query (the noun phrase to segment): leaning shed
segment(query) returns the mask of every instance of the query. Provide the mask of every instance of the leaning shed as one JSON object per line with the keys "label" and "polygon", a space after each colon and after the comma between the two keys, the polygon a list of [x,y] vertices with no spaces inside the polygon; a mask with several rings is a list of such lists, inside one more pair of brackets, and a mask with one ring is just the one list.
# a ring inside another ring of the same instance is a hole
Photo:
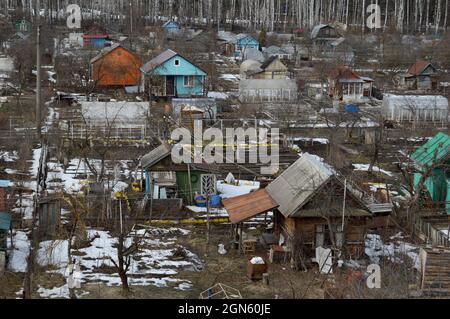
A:
{"label": "leaning shed", "polygon": [[338,172],[316,156],[306,153],[266,188],[267,192],[279,205],[275,219],[276,231],[289,250],[297,250],[299,242],[305,256],[313,257],[316,247],[335,247],[341,250],[348,256],[355,258],[361,257],[364,251],[364,239],[366,232],[368,220],[372,218],[372,214],[363,201],[363,193],[357,190],[352,183],[339,176]]}
{"label": "leaning shed", "polygon": [[399,122],[430,122],[444,124],[448,122],[449,111],[448,107],[449,107],[448,99],[444,96],[424,95],[399,95],[385,94],[383,100],[382,109],[382,113],[385,119],[387,120]]}

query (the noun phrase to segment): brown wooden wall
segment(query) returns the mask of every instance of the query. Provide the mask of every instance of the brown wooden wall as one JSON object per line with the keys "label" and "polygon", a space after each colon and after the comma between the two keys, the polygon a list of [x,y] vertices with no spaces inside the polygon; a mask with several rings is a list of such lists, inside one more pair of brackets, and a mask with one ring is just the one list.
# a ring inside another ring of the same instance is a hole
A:
{"label": "brown wooden wall", "polygon": [[140,81],[140,72],[141,62],[140,58],[122,47],[118,47],[106,55],[95,62],[92,67],[92,77],[97,86],[132,86],[139,85]]}
{"label": "brown wooden wall", "polygon": [[[315,246],[316,226],[329,224],[324,218],[285,218],[277,211],[276,222],[276,232],[278,236],[282,232],[287,232],[291,238],[295,238],[297,236],[302,239],[302,243],[307,247],[310,247],[310,251],[306,253],[312,258],[315,254]],[[358,258],[362,256],[364,252],[364,243],[367,227],[367,217],[354,217],[352,218],[347,218],[346,221],[343,252],[346,255],[353,258]],[[336,217],[337,218],[331,218],[331,224],[341,224],[341,219]]]}

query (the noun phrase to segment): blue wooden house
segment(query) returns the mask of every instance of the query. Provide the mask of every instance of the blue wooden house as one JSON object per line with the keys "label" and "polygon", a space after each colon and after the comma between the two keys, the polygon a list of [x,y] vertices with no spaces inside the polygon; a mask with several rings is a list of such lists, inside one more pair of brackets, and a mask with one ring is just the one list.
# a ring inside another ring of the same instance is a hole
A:
{"label": "blue wooden house", "polygon": [[150,92],[152,96],[161,97],[196,97],[204,95],[204,81],[207,74],[206,72],[183,57],[176,52],[169,49],[159,55],[145,64],[141,67],[142,77],[145,92]]}
{"label": "blue wooden house", "polygon": [[236,39],[235,50],[235,57],[242,57],[243,53],[247,50],[249,49],[253,49],[260,50],[260,45],[258,41],[254,38],[251,36],[247,34],[239,34]]}
{"label": "blue wooden house", "polygon": [[92,47],[97,49],[101,49],[105,47],[106,42],[109,36],[104,28],[97,26],[95,26],[90,29],[84,34],[82,35],[84,48],[85,47]]}
{"label": "blue wooden house", "polygon": [[172,21],[167,21],[167,22],[162,25],[164,26],[162,26],[165,31],[170,34],[176,34],[180,32],[181,28],[178,22],[171,20]]}

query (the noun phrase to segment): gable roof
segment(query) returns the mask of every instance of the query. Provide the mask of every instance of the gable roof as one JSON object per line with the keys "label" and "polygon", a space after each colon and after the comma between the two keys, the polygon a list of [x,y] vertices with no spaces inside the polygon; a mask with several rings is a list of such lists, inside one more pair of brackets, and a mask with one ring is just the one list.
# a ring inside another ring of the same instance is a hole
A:
{"label": "gable roof", "polygon": [[426,61],[418,61],[410,67],[407,73],[410,75],[415,76],[417,76],[421,74],[428,66],[432,65],[430,62]]}
{"label": "gable roof", "polygon": [[284,49],[273,45],[274,46],[269,46],[269,47],[265,49],[264,53],[269,55],[272,54],[288,54]]}
{"label": "gable roof", "polygon": [[105,56],[109,54],[116,49],[121,48],[125,49],[125,50],[134,55],[136,54],[121,44],[119,43],[117,43],[113,45],[112,46],[103,48],[98,55],[91,59],[90,63],[92,64],[96,62]]}
{"label": "gable roof", "polygon": [[163,143],[149,153],[142,157],[141,161],[141,165],[143,169],[145,169],[149,168],[157,163],[171,154],[171,148],[169,144]]}
{"label": "gable roof", "polygon": [[280,205],[278,209],[284,216],[289,217],[296,213],[302,206],[306,204],[307,200],[334,175],[333,169],[315,156],[306,153],[285,171],[267,187],[267,191],[272,198]]}
{"label": "gable roof", "polygon": [[254,192],[236,197],[228,199],[223,199],[223,204],[227,211],[231,222],[234,224],[250,219],[258,215],[269,211],[279,206],[272,198],[265,189],[261,189]]}
{"label": "gable roof", "polygon": [[278,59],[278,57],[273,55],[274,56],[271,56],[263,62],[263,64],[259,67],[263,70],[264,70],[273,62],[277,59]]}
{"label": "gable roof", "polygon": [[418,150],[411,155],[412,160],[419,166],[426,166],[430,167],[437,164],[447,161],[450,157],[450,136],[446,134],[441,132],[439,133],[432,139],[419,148]]}
{"label": "gable roof", "polygon": [[346,81],[367,82],[367,81],[372,82],[373,82],[373,80],[369,78],[360,76],[359,74],[347,67],[343,66],[339,66],[330,71],[329,78],[333,80]]}
{"label": "gable roof", "polygon": [[[286,217],[297,217],[301,216],[299,210],[307,204],[317,193],[321,188],[329,182],[332,178],[344,186],[338,177],[338,173],[329,165],[323,162],[322,158],[306,153],[285,171],[266,188],[270,196],[279,204],[278,210]],[[367,208],[362,201],[356,189],[349,184],[347,184],[348,195],[355,199],[361,206]]]}
{"label": "gable roof", "polygon": [[178,53],[170,49],[168,49],[157,56],[143,65],[140,69],[143,73],[149,73],[153,71],[160,66],[177,55],[189,63],[196,68],[202,71],[205,75],[208,73]]}
{"label": "gable roof", "polygon": [[[244,195],[222,201],[228,213],[232,223],[238,223],[247,220],[276,208],[286,217],[323,217],[316,209],[302,209],[318,192],[322,187],[332,179],[338,182],[344,187],[344,185],[337,176],[338,173],[330,166],[322,161],[319,157],[305,153],[302,157],[293,164],[277,178],[265,189]],[[357,189],[354,188],[352,184],[347,184],[348,195],[358,203],[360,207],[348,207],[345,212],[346,216],[363,217],[372,217],[370,208],[362,202],[362,196]],[[342,216],[341,208],[331,207],[329,216]]]}
{"label": "gable roof", "polygon": [[172,27],[178,28],[180,27],[179,23],[173,20],[170,20],[166,22],[161,26],[165,27],[174,26]]}
{"label": "gable roof", "polygon": [[157,67],[161,65],[165,62],[173,57],[178,55],[178,53],[170,49],[168,49],[146,63],[141,67],[141,70],[145,73],[147,73],[153,70]]}
{"label": "gable roof", "polygon": [[317,37],[321,29],[329,27],[328,28],[334,29],[336,28],[331,25],[327,24],[320,24],[316,26],[315,26],[312,31],[311,34],[311,38],[314,39]]}
{"label": "gable roof", "polygon": [[250,40],[256,42],[254,43],[259,43],[259,41],[252,36],[248,34],[243,33],[236,35],[236,41],[238,42],[240,41],[248,38]]}

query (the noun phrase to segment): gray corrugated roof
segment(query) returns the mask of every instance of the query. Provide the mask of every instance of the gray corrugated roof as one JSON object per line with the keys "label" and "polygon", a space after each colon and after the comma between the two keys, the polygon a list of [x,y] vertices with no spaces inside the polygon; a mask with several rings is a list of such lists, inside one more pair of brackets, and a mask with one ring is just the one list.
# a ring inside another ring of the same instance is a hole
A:
{"label": "gray corrugated roof", "polygon": [[272,56],[271,56],[263,62],[263,64],[259,67],[263,70],[264,70],[273,62],[277,59],[278,59],[278,57],[274,55]]}
{"label": "gray corrugated roof", "polygon": [[150,72],[168,60],[177,55],[178,55],[178,53],[170,49],[168,49],[149,61],[141,67],[141,71],[145,73],[149,73]]}
{"label": "gray corrugated roof", "polygon": [[287,54],[287,52],[283,49],[277,46],[271,46],[266,49],[265,49],[264,53],[269,54]]}
{"label": "gray corrugated roof", "polygon": [[164,143],[158,147],[153,150],[149,153],[142,157],[141,161],[141,165],[143,169],[145,169],[149,168],[171,154],[171,148],[168,144]]}
{"label": "gray corrugated roof", "polygon": [[285,217],[292,217],[303,206],[304,206],[314,193],[324,185],[336,172],[328,165],[321,161],[318,157],[306,153],[285,171],[266,188],[271,197],[280,205],[278,209]]}
{"label": "gray corrugated roof", "polygon": [[316,38],[321,29],[325,27],[329,27],[334,28],[330,25],[324,24],[320,24],[316,26],[315,26],[312,31],[311,34],[311,38],[314,39]]}

